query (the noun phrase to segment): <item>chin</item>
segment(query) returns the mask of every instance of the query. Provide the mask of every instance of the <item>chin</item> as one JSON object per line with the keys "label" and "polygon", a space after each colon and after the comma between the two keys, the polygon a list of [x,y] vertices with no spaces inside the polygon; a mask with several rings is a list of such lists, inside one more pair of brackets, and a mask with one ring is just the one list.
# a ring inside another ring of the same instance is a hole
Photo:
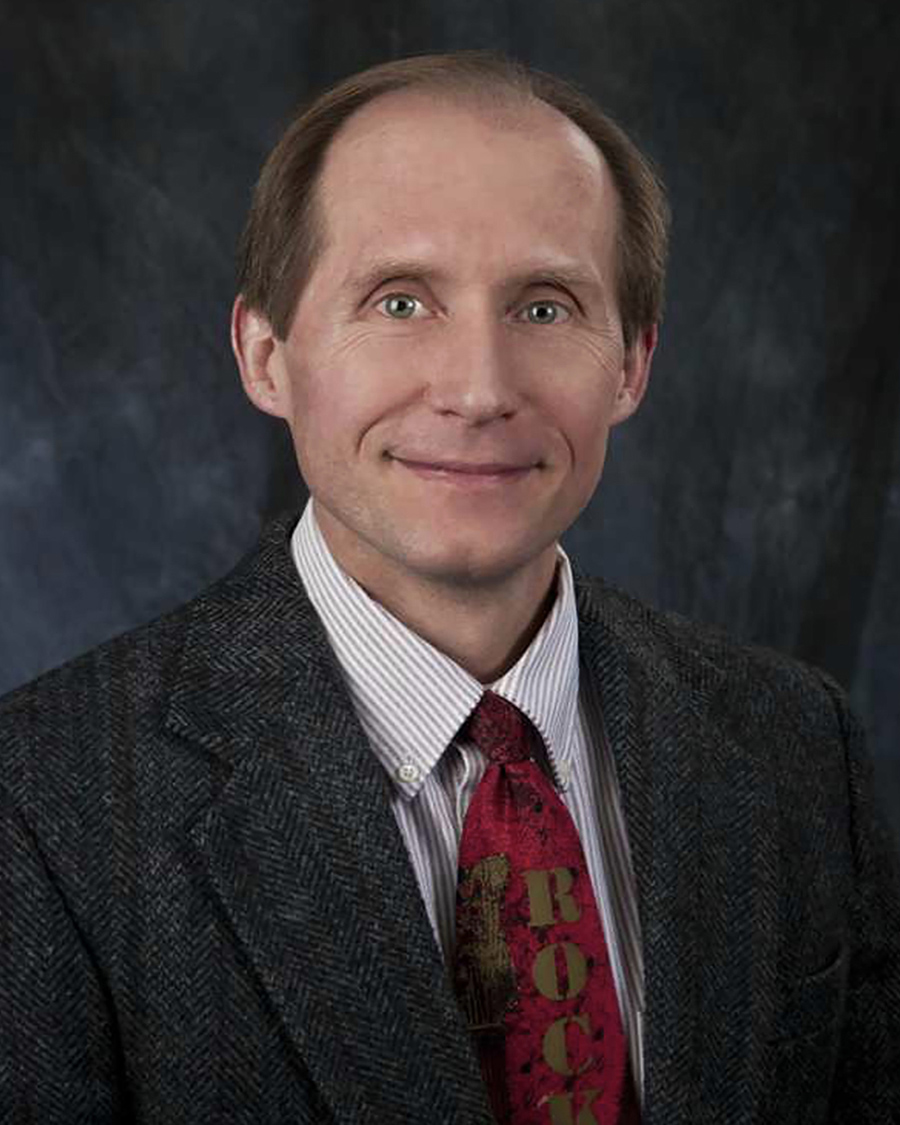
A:
{"label": "chin", "polygon": [[428,580],[451,586],[493,585],[508,578],[535,560],[536,553],[522,548],[517,549],[508,541],[502,544],[480,542],[476,543],[430,544],[420,540],[396,555],[395,559],[406,570]]}

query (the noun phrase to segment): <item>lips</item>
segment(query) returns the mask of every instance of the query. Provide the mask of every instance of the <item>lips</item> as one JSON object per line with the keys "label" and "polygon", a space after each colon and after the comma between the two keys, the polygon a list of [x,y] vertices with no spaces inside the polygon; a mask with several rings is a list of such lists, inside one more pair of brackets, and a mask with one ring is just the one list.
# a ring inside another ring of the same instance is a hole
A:
{"label": "lips", "polygon": [[486,462],[482,463],[458,461],[438,461],[418,460],[403,458],[393,458],[411,467],[476,475],[497,474],[518,472],[535,467],[535,463],[521,464],[502,462]]}

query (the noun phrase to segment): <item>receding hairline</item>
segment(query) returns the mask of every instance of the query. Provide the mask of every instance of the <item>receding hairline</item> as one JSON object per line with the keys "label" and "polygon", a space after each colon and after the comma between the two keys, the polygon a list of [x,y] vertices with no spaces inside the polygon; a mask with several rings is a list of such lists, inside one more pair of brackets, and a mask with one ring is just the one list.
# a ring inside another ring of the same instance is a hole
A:
{"label": "receding hairline", "polygon": [[401,87],[381,91],[353,110],[341,123],[330,138],[324,150],[316,179],[317,187],[329,156],[338,141],[346,138],[347,133],[362,127],[361,120],[378,111],[386,112],[386,103],[395,102],[399,113],[415,102],[432,102],[438,111],[449,108],[469,112],[493,128],[514,131],[526,131],[534,127],[535,112],[584,139],[603,167],[607,164],[602,149],[584,128],[570,116],[529,89],[512,86],[506,81],[493,75],[475,81],[467,76],[439,74],[417,80]]}
{"label": "receding hairline", "polygon": [[569,121],[566,115],[524,85],[512,84],[507,79],[492,75],[472,78],[466,75],[438,73],[417,78],[402,86],[380,91],[352,112],[344,121],[344,126],[368,108],[389,100],[424,99],[432,98],[441,104],[474,111],[501,127],[517,128],[531,109],[540,108],[550,110]]}
{"label": "receding hairline", "polygon": [[432,100],[439,111],[448,108],[470,112],[491,128],[521,132],[533,129],[535,111],[571,133],[575,132],[588,147],[610,192],[615,213],[615,238],[620,237],[623,219],[621,193],[601,147],[573,118],[529,89],[520,89],[493,75],[474,83],[466,76],[438,74],[403,86],[379,92],[348,115],[329,139],[312,182],[309,203],[309,218],[316,233],[317,256],[322,255],[329,246],[324,186],[335,146],[342,141],[353,143],[366,139],[365,131],[358,138],[351,133],[354,128],[367,129],[363,119],[378,108],[391,112],[385,103],[396,102],[395,112],[401,114],[410,108],[410,102]]}

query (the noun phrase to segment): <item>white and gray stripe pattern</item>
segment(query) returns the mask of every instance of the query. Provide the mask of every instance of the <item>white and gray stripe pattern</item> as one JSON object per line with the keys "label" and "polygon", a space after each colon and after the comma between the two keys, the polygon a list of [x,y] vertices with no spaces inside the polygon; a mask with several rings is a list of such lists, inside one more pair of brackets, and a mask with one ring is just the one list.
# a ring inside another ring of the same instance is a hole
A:
{"label": "white and gray stripe pattern", "polygon": [[[397,619],[340,568],[325,542],[310,499],[292,537],[293,560],[336,654],[358,717],[375,753],[394,782],[392,804],[440,948],[446,960],[453,949],[458,845],[467,805],[486,767],[482,753],[472,744],[455,738],[487,686]],[[605,738],[596,685],[579,671],[578,623],[571,567],[565,551],[558,545],[558,589],[553,607],[526,651],[504,675],[488,686],[527,714],[544,738],[550,772],[579,832],[605,931],[638,1090],[643,1092],[643,969],[634,881],[612,757]]]}

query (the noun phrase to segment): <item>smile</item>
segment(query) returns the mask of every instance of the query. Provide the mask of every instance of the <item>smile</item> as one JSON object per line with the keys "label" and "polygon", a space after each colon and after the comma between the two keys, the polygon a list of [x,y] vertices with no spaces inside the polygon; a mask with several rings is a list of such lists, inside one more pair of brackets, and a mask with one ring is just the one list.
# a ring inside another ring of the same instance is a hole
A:
{"label": "smile", "polygon": [[405,468],[421,478],[453,484],[462,487],[479,487],[512,483],[521,480],[529,474],[534,466],[493,468],[493,466],[463,466],[450,468],[446,466],[420,462],[405,461],[394,458]]}

